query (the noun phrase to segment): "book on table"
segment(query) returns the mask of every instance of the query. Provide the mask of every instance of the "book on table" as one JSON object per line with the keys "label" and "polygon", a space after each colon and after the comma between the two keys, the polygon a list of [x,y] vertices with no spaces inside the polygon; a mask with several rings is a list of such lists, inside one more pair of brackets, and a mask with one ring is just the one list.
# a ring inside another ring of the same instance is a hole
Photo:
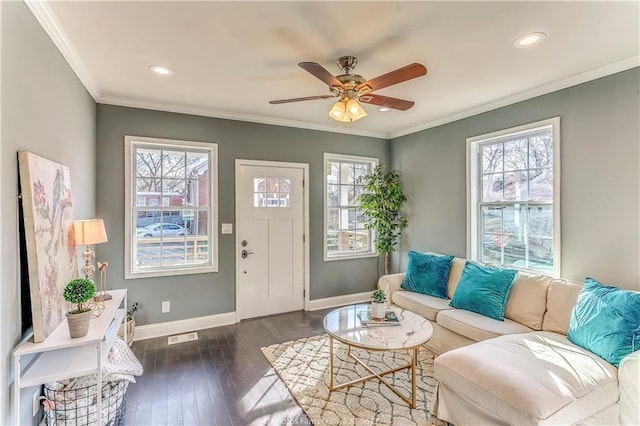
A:
{"label": "book on table", "polygon": [[359,311],[358,316],[362,325],[369,326],[395,326],[400,325],[400,321],[394,311],[385,311],[385,318],[371,318],[371,311]]}

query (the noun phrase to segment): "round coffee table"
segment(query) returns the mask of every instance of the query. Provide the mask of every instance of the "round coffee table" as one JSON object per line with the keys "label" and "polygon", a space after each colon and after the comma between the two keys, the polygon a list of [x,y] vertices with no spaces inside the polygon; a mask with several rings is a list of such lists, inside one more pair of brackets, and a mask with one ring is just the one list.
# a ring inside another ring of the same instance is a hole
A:
{"label": "round coffee table", "polygon": [[[323,320],[323,326],[329,337],[330,391],[334,391],[375,377],[412,407],[416,408],[416,368],[417,352],[419,347],[429,341],[433,332],[431,324],[424,318],[407,310],[394,306],[388,308],[395,312],[400,321],[400,326],[370,326],[362,325],[357,312],[370,310],[370,304],[360,304],[339,308],[328,313]],[[409,364],[381,372],[375,372],[363,361],[351,353],[351,347],[372,351],[397,351],[406,350],[410,352],[411,360]],[[341,384],[334,384],[334,374],[333,370],[334,356],[334,339],[346,345],[348,355],[352,358],[371,374],[367,376]],[[410,398],[401,393],[382,377],[383,376],[404,369],[410,369],[411,377],[411,394]]]}

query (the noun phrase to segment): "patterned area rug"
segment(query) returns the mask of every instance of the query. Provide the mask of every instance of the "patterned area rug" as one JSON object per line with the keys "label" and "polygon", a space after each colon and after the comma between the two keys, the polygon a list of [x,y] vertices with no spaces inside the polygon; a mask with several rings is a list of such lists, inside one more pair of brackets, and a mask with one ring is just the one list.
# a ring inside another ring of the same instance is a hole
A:
{"label": "patterned area rug", "polygon": [[[447,425],[428,413],[428,407],[432,398],[436,382],[433,378],[433,364],[434,354],[422,347],[418,352],[416,388],[417,392],[417,409],[412,408],[375,378],[330,393],[328,388],[329,372],[329,340],[327,334],[265,347],[261,350],[314,425]],[[368,372],[347,355],[346,346],[334,340],[334,383],[339,384],[368,375]],[[353,354],[363,360],[375,371],[383,371],[397,366],[406,365],[410,359],[408,352],[374,352],[352,349]],[[405,395],[410,395],[411,383],[409,369],[383,376]]]}

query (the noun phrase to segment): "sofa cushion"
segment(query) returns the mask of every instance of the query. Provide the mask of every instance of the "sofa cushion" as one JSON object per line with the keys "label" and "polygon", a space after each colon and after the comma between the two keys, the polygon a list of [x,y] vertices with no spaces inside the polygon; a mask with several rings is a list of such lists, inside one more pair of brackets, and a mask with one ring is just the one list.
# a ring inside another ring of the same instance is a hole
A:
{"label": "sofa cushion", "polygon": [[423,294],[407,291],[398,291],[393,293],[392,300],[395,305],[418,314],[432,321],[436,321],[436,316],[440,311],[454,309],[449,306],[449,300]]}
{"label": "sofa cushion", "polygon": [[480,341],[507,334],[513,334],[531,332],[533,330],[517,322],[507,319],[500,321],[472,312],[464,310],[453,309],[439,312],[436,318],[436,322],[445,328],[476,341]]}
{"label": "sofa cushion", "polygon": [[640,293],[621,289],[611,286],[607,286],[587,277],[571,314],[567,336],[571,342],[593,352],[617,367],[624,356],[640,349]]}
{"label": "sofa cushion", "polygon": [[518,272],[511,288],[505,308],[504,317],[515,321],[525,325],[530,328],[536,330],[541,330],[546,309],[548,288],[552,278],[544,275],[535,275],[522,272]]}
{"label": "sofa cushion", "polygon": [[468,400],[501,418],[507,424],[523,425],[532,424],[571,424],[599,412],[618,400],[617,370],[610,364],[588,351],[571,343],[562,335],[545,331],[500,337],[453,350],[440,355],[434,362],[435,377],[442,385],[455,390],[463,399]]}
{"label": "sofa cushion", "polygon": [[473,262],[467,261],[464,268],[462,275],[450,304],[455,308],[468,310],[474,312],[502,321],[504,318],[504,312],[507,298],[517,271],[512,269],[506,269],[479,265]]}
{"label": "sofa cushion", "polygon": [[409,251],[407,270],[401,286],[402,289],[445,299],[447,299],[447,289],[450,267],[454,256],[440,256],[436,255],[419,253],[414,251]]}
{"label": "sofa cushion", "polygon": [[452,299],[458,284],[463,272],[466,261],[467,260],[455,257],[452,261],[449,276],[448,285],[448,289],[447,294],[449,299]]}
{"label": "sofa cushion", "polygon": [[547,295],[547,309],[544,318],[542,330],[565,334],[567,333],[571,312],[577,300],[578,295],[582,287],[582,283],[561,279],[555,279],[551,281]]}

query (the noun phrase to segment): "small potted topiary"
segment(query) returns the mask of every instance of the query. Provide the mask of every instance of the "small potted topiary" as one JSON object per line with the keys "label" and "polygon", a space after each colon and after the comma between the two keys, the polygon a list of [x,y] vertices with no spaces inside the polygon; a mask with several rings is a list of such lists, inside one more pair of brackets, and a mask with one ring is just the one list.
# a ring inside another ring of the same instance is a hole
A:
{"label": "small potted topiary", "polygon": [[128,346],[132,346],[134,337],[135,327],[135,321],[134,314],[138,309],[138,303],[135,301],[127,311],[126,319],[120,326],[118,332],[118,336],[124,340],[124,328],[126,323],[127,331],[127,342]]}
{"label": "small potted topiary", "polygon": [[372,318],[385,318],[386,302],[386,296],[385,292],[381,289],[377,289],[372,293],[371,314]]}
{"label": "small potted topiary", "polygon": [[66,286],[63,292],[64,299],[68,302],[77,305],[77,309],[69,311],[66,315],[71,338],[75,338],[84,337],[88,332],[92,311],[85,303],[92,299],[95,293],[95,285],[91,280],[84,278],[76,278],[69,282]]}

